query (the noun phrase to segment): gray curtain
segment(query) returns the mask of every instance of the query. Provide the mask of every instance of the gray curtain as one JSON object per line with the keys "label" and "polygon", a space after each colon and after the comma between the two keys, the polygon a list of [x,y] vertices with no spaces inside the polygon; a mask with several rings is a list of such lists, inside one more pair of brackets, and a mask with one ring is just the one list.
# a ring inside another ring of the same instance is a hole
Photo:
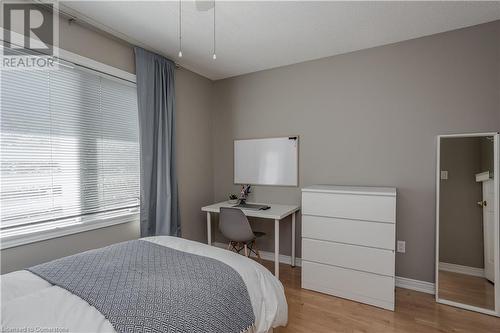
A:
{"label": "gray curtain", "polygon": [[177,178],[175,164],[175,91],[174,87],[175,77],[175,63],[161,56],[136,47],[135,53],[140,136],[141,158],[141,204],[140,221],[141,237],[156,235],[167,235],[180,236],[180,224],[178,204]]}

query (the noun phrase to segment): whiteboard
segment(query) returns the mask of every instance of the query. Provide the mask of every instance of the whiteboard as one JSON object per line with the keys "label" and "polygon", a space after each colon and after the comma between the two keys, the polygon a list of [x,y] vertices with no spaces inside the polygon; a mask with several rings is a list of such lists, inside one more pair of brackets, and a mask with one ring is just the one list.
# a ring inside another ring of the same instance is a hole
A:
{"label": "whiteboard", "polygon": [[292,186],[298,186],[298,136],[287,137],[256,139],[234,140],[234,184],[240,184],[265,185]]}

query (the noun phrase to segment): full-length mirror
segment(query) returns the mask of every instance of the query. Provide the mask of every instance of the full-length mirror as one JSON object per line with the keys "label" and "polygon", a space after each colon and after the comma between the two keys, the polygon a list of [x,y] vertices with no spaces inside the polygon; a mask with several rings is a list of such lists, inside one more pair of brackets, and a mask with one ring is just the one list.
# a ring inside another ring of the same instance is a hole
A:
{"label": "full-length mirror", "polygon": [[486,133],[474,135],[446,135],[438,137],[437,200],[437,230],[436,283],[437,298],[439,302],[483,312],[498,313],[495,305],[496,285],[499,281],[498,256],[498,151],[498,134]]}

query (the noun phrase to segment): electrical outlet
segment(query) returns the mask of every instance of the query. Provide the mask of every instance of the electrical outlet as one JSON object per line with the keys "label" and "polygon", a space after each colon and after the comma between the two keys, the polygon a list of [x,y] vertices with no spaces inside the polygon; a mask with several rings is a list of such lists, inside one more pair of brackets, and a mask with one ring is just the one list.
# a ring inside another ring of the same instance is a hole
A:
{"label": "electrical outlet", "polygon": [[442,170],[440,173],[440,179],[443,180],[447,180],[448,178],[448,171],[446,170]]}
{"label": "electrical outlet", "polygon": [[399,241],[398,239],[397,244],[397,252],[401,253],[405,253],[405,241]]}

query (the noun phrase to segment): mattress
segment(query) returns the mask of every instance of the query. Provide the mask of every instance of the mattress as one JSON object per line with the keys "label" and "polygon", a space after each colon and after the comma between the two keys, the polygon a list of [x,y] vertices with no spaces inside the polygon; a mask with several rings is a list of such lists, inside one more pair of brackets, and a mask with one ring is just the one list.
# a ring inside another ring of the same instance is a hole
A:
{"label": "mattress", "polygon": [[[1,325],[3,330],[34,329],[34,331],[67,332],[115,332],[113,326],[99,311],[77,296],[62,288],[52,285],[43,279],[27,271],[23,270],[1,275]],[[287,322],[288,310],[282,284],[265,267],[250,259],[232,252],[200,243],[175,237],[163,236],[155,236],[141,239],[182,251],[216,259],[228,265],[240,274],[247,288],[255,317],[255,330],[259,333],[267,332],[274,327],[285,326]]]}

